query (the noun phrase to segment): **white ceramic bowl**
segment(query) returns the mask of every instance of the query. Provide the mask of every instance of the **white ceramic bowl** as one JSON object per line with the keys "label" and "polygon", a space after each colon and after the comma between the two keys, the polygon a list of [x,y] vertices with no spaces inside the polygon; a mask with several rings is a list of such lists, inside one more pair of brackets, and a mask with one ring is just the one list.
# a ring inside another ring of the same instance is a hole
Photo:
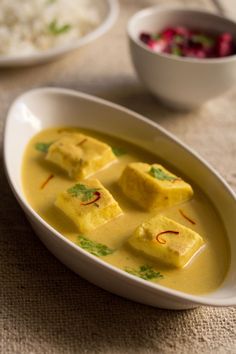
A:
{"label": "white ceramic bowl", "polygon": [[130,49],[133,63],[139,77],[148,90],[165,103],[176,108],[191,109],[199,106],[205,102],[223,93],[232,87],[236,82],[236,55],[223,58],[203,59],[186,58],[160,53],[155,53],[139,40],[139,36],[141,32],[157,33],[166,27],[179,25],[210,32],[218,33],[227,32],[231,33],[236,41],[236,23],[227,19],[211,13],[198,10],[187,9],[162,6],[156,6],[141,11],[135,14],[130,20],[128,24],[128,33],[130,45]]}
{"label": "white ceramic bowl", "polygon": [[[49,250],[59,259],[71,269],[93,283],[107,290],[122,296],[142,303],[164,308],[175,309],[183,309],[192,308],[200,305],[223,306],[236,305],[236,201],[234,193],[219,175],[201,158],[161,127],[136,113],[109,102],[88,95],[65,89],[48,88],[31,91],[18,98],[13,104],[8,115],[5,128],[4,145],[4,159],[8,180],[13,191],[36,233]],[[105,133],[123,137],[132,142],[137,144],[152,152],[156,150],[163,159],[168,161],[190,179],[202,186],[216,208],[225,225],[230,244],[232,257],[229,272],[222,286],[212,293],[202,296],[191,295],[140,279],[107,263],[88,253],[64,237],[44,221],[30,206],[23,193],[21,177],[22,159],[25,148],[31,137],[43,129],[55,126],[66,126],[64,125],[95,129]]]}
{"label": "white ceramic bowl", "polygon": [[118,0],[100,0],[98,1],[94,1],[94,6],[102,15],[102,20],[99,26],[93,30],[89,32],[84,36],[80,38],[76,41],[43,51],[36,53],[23,55],[25,54],[10,56],[0,56],[0,67],[7,67],[24,66],[45,63],[53,60],[74,50],[78,49],[96,39],[108,31],[112,26],[117,18],[119,11],[119,7]]}

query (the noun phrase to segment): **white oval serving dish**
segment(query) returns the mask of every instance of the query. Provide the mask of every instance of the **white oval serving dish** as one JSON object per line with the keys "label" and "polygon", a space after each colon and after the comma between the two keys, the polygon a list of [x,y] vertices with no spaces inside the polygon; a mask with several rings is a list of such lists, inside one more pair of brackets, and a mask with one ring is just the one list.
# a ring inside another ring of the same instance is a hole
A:
{"label": "white oval serving dish", "polygon": [[[15,195],[36,233],[49,250],[68,267],[91,282],[107,290],[124,297],[146,304],[158,307],[172,309],[185,309],[195,307],[199,305],[214,306],[236,306],[236,198],[233,192],[221,177],[201,158],[161,127],[136,113],[115,104],[81,93],[70,90],[53,88],[44,88],[31,91],[19,97],[12,105],[9,111],[5,126],[4,147],[4,160],[7,176],[11,187]],[[214,292],[203,296],[191,295],[140,279],[108,264],[83,250],[78,246],[68,240],[50,226],[31,208],[24,195],[22,188],[21,173],[23,153],[28,142],[34,135],[43,129],[55,126],[64,126],[66,125],[92,129],[120,137],[124,137],[129,141],[137,144],[150,151],[157,150],[159,155],[174,166],[181,172],[202,187],[216,208],[225,226],[231,249],[231,262],[227,277],[221,287]]]}
{"label": "white oval serving dish", "polygon": [[0,55],[0,67],[14,67],[32,65],[39,64],[51,61],[66,54],[79,48],[87,44],[96,39],[105,33],[111,28],[118,16],[119,12],[119,7],[118,0],[103,0],[99,2],[94,0],[94,4],[103,15],[103,18],[99,26],[82,37],[75,41],[69,43],[43,51],[31,54],[12,55],[6,56]]}

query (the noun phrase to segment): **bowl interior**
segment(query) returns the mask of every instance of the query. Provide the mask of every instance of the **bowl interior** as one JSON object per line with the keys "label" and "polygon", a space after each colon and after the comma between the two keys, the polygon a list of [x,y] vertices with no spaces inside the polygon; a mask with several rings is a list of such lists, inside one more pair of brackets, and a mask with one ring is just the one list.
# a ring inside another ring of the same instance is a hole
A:
{"label": "bowl interior", "polygon": [[192,29],[201,30],[205,31],[207,33],[211,32],[217,34],[224,32],[230,32],[236,41],[236,23],[230,20],[215,14],[208,12],[197,10],[178,8],[173,8],[162,6],[156,6],[141,11],[134,15],[131,19],[128,26],[128,31],[131,38],[140,44],[141,43],[138,39],[141,32],[157,33],[166,27],[181,26],[185,26]]}
{"label": "bowl interior", "polygon": [[[221,305],[236,304],[236,225],[235,213],[236,209],[235,195],[220,177],[211,169],[209,165],[190,150],[157,125],[130,111],[99,99],[93,98],[87,95],[68,90],[58,89],[39,89],[24,95],[15,102],[9,113],[5,129],[4,148],[4,157],[7,174],[14,191],[20,200],[27,204],[22,190],[21,177],[21,168],[23,155],[25,147],[32,136],[43,129],[54,126],[78,126],[97,130],[120,137],[129,135],[127,139],[131,142],[138,144],[148,150],[152,151],[156,150],[160,156],[202,187],[218,211],[223,222],[230,242],[232,259],[229,272],[222,286],[213,293],[202,296],[188,296],[172,290],[164,289],[166,293],[172,294],[204,304]],[[164,288],[159,285],[153,288]]]}

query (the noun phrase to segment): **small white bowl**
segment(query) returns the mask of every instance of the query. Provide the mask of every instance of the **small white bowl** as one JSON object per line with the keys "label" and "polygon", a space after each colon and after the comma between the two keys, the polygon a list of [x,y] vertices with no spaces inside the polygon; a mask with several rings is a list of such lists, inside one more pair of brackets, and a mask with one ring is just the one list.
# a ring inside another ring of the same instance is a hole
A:
{"label": "small white bowl", "polygon": [[[211,306],[231,306],[236,305],[236,212],[236,199],[234,193],[219,175],[201,158],[185,145],[179,142],[176,138],[159,126],[136,113],[115,104],[81,93],[70,90],[53,88],[32,90],[18,98],[13,104],[9,112],[6,122],[4,140],[4,162],[9,183],[15,195],[36,233],[49,250],[59,259],[71,269],[93,283],[111,292],[135,301],[154,306],[171,309],[189,309],[200,305]],[[143,280],[125,272],[88,253],[78,246],[70,241],[45,222],[30,206],[23,192],[21,176],[22,162],[24,151],[30,139],[43,129],[56,126],[77,126],[83,128],[93,129],[119,137],[124,137],[129,141],[137,144],[151,152],[158,151],[158,155],[168,161],[187,177],[203,187],[205,192],[217,210],[225,226],[231,249],[231,264],[226,278],[221,286],[214,292],[199,296],[185,293]]]}
{"label": "small white bowl", "polygon": [[236,55],[222,58],[204,59],[199,59],[183,57],[160,53],[155,53],[139,40],[139,36],[141,32],[157,33],[166,27],[179,26],[184,26],[209,32],[218,33],[227,32],[231,33],[236,41],[236,23],[230,20],[209,12],[197,10],[176,7],[156,6],[137,12],[130,20],[128,24],[128,33],[130,45],[130,49],[133,63],[139,77],[148,90],[165,103],[175,108],[184,109],[192,109],[197,107],[209,100],[223,93],[232,87],[236,82]]}
{"label": "small white bowl", "polygon": [[12,67],[25,66],[39,64],[51,61],[83,46],[98,38],[109,30],[117,19],[119,12],[119,7],[118,0],[102,0],[98,1],[94,1],[94,5],[102,15],[103,18],[99,26],[82,37],[77,40],[68,43],[57,47],[31,54],[12,55],[6,56],[0,55],[0,67]]}

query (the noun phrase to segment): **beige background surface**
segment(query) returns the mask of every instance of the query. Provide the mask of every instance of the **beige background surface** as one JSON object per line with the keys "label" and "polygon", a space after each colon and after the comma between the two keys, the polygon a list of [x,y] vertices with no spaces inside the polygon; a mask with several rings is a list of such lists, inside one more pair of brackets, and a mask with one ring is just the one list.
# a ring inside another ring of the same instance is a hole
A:
{"label": "beige background surface", "polygon": [[[71,272],[55,259],[37,239],[14,198],[7,184],[2,167],[0,173],[0,279],[1,283],[0,304],[0,353],[182,353],[236,353],[236,308],[203,308],[182,312],[174,312],[156,309],[125,300],[96,287]],[[109,33],[94,43],[54,63],[23,69],[0,70],[0,122],[2,131],[7,111],[12,100],[23,91],[36,87],[47,86],[58,86],[71,88],[94,94],[131,108],[157,122],[180,138],[204,157],[223,175],[231,186],[236,190],[236,88],[227,94],[207,104],[199,110],[191,113],[175,113],[163,107],[142,88],[135,75],[129,59],[125,30],[128,17],[140,8],[159,3],[183,3],[187,6],[196,5],[216,11],[214,1],[206,0],[186,1],[122,0],[120,17],[117,23]],[[225,14],[236,18],[236,5],[234,0],[221,0]]]}

